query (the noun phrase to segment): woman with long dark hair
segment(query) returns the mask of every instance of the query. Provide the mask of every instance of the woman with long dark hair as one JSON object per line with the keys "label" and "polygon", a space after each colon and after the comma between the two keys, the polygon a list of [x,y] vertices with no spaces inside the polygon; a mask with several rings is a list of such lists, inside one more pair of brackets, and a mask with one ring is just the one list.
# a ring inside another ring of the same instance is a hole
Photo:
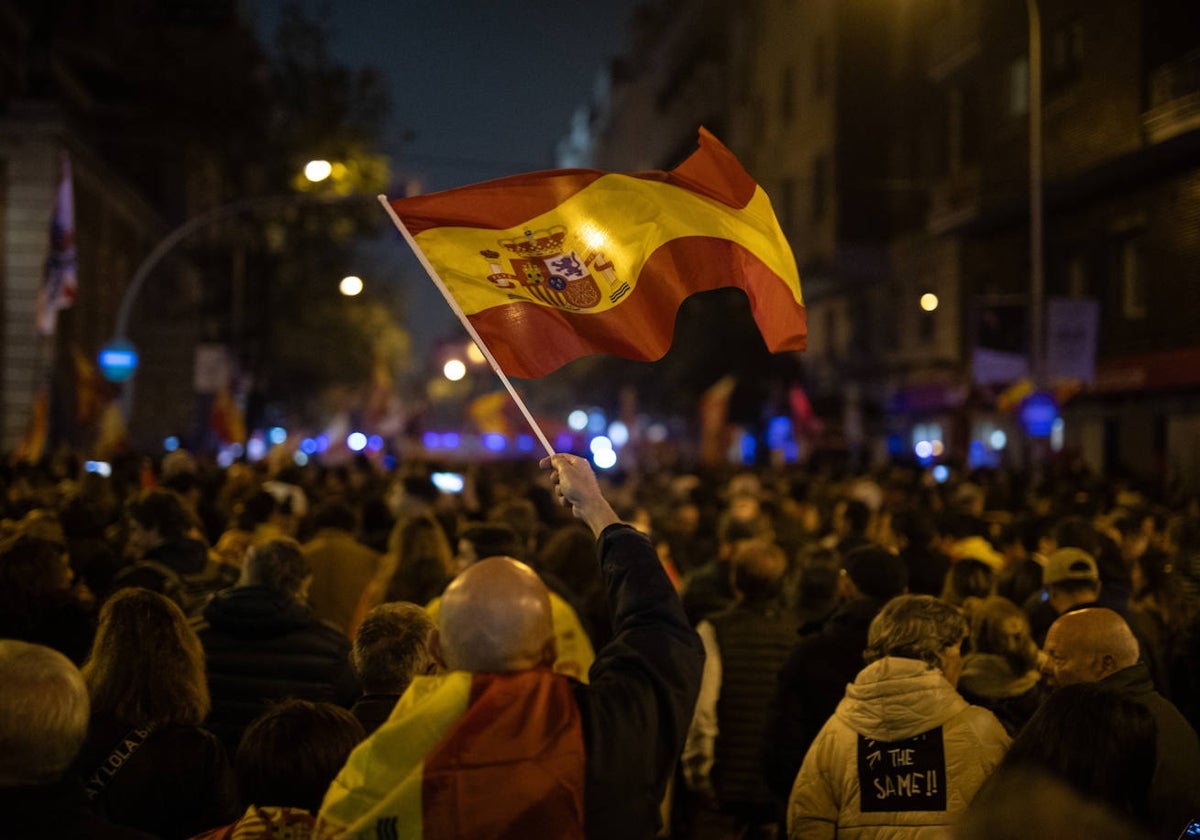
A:
{"label": "woman with long dark hair", "polygon": [[1015,735],[1037,709],[1042,699],[1041,674],[1038,668],[1039,651],[1032,639],[1029,623],[1023,611],[1003,596],[992,596],[973,601],[970,611],[970,630],[971,652],[964,657],[963,668],[957,688],[967,701],[991,710],[1011,736]]}
{"label": "woman with long dark hair", "polygon": [[423,606],[440,595],[454,576],[454,554],[444,530],[433,516],[421,514],[397,521],[389,539],[388,550],[382,559],[379,572],[364,591],[347,633],[352,638],[368,611],[381,603],[403,601]]}
{"label": "woman with long dark hair", "polygon": [[186,838],[211,827],[229,822],[236,814],[237,804],[232,770],[220,740],[201,726],[211,709],[201,644],[178,605],[162,595],[137,588],[119,591],[101,609],[99,625],[90,656],[82,670],[91,700],[90,733],[76,765],[95,807],[112,822],[133,827],[167,838]]}

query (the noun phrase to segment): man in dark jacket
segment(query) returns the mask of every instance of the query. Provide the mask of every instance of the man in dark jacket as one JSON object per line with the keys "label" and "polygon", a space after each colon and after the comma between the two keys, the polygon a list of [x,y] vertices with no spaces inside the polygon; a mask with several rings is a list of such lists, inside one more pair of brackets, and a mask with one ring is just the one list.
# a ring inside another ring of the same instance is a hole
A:
{"label": "man in dark jacket", "polygon": [[768,721],[765,759],[767,780],[776,794],[786,801],[807,750],[844,695],[847,686],[862,669],[870,623],[886,602],[907,589],[907,566],[902,558],[882,547],[871,545],[854,550],[844,558],[838,593],[843,604],[818,632],[804,637],[795,645],[779,673],[775,699]]}
{"label": "man in dark jacket", "polygon": [[1190,820],[1200,814],[1200,739],[1182,714],[1165,698],[1155,691],[1149,670],[1139,659],[1138,641],[1123,618],[1114,611],[1103,608],[1089,608],[1066,613],[1057,619],[1048,632],[1044,649],[1046,656],[1045,670],[1054,687],[1082,682],[1098,682],[1116,690],[1146,707],[1154,718],[1157,730],[1155,769],[1150,788],[1150,814],[1158,837],[1177,837]]}
{"label": "man in dark jacket", "polygon": [[621,522],[602,495],[586,460],[561,453],[541,462],[554,468],[557,494],[598,536],[602,572],[612,608],[614,638],[598,652],[586,686],[551,670],[556,648],[548,591],[532,569],[510,558],[493,557],[472,565],[453,582],[443,596],[434,646],[450,670],[442,675],[416,678],[388,721],[356,749],[326,795],[314,837],[413,832],[412,815],[418,814],[427,837],[439,832],[494,838],[540,837],[647,838],[655,836],[659,805],[682,746],[700,683],[704,648],[685,618],[681,604],[647,537]]}
{"label": "man in dark jacket", "polygon": [[411,603],[394,602],[381,604],[367,613],[355,636],[351,657],[354,669],[361,682],[364,693],[350,710],[363,726],[367,735],[373,733],[390,715],[397,701],[415,676],[433,674],[439,670],[439,664],[430,651],[428,643],[436,626],[423,607]]}
{"label": "man in dark jacket", "polygon": [[358,696],[358,686],[349,661],[350,642],[339,630],[315,618],[303,600],[312,575],[298,544],[289,539],[273,539],[248,551],[238,585],[215,595],[195,625],[205,651],[212,710],[207,726],[234,751],[245,727],[273,702],[287,698],[333,703],[348,708]]}
{"label": "man in dark jacket", "polygon": [[795,615],[779,603],[780,585],[788,564],[782,550],[772,542],[752,538],[736,544],[732,557],[734,586],[739,598],[735,605],[700,622],[697,631],[704,644],[706,656],[701,691],[683,755],[683,774],[688,787],[720,810],[719,821],[727,821],[730,832],[742,837],[769,836],[782,817],[785,798],[773,796],[764,779],[762,756],[765,719],[774,694],[774,680],[793,643],[797,624]]}

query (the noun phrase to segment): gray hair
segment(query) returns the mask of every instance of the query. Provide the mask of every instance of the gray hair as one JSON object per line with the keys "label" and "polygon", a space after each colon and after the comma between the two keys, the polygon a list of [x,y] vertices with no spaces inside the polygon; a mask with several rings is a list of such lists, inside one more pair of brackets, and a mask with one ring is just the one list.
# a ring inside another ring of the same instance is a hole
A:
{"label": "gray hair", "polygon": [[921,660],[933,668],[940,668],[943,651],[962,642],[968,632],[966,619],[957,609],[929,595],[901,595],[889,601],[871,623],[864,658],[869,663],[885,657],[898,657]]}
{"label": "gray hair", "polygon": [[0,788],[47,784],[61,778],[77,756],[86,737],[90,708],[86,686],[79,670],[63,654],[43,646],[15,640],[0,640],[0,735]]}
{"label": "gray hair", "polygon": [[305,581],[311,574],[311,566],[297,542],[289,538],[275,538],[253,547],[247,552],[239,585],[257,585],[266,587],[275,592],[293,597],[298,596]]}
{"label": "gray hair", "polygon": [[356,633],[351,654],[351,662],[367,694],[402,694],[415,676],[424,673],[433,662],[428,643],[435,624],[423,608],[411,603],[393,602],[379,605],[368,613]]}

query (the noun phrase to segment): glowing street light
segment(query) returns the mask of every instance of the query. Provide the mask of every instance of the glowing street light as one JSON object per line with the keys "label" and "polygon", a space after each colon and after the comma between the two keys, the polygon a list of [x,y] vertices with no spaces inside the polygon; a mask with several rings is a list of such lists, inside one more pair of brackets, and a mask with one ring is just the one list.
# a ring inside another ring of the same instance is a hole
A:
{"label": "glowing street light", "polygon": [[924,293],[921,297],[919,302],[921,309],[927,312],[933,312],[939,307],[939,299],[934,293]]}
{"label": "glowing street light", "polygon": [[333,170],[332,164],[326,160],[311,160],[304,166],[304,175],[310,182],[317,183],[329,178]]}
{"label": "glowing street light", "polygon": [[450,381],[454,382],[462,380],[466,374],[466,366],[461,360],[455,359],[451,359],[444,364],[443,371],[444,376]]}
{"label": "glowing street light", "polygon": [[339,284],[339,291],[346,296],[355,296],[359,294],[363,291],[364,285],[362,279],[357,276],[351,275],[343,278]]}

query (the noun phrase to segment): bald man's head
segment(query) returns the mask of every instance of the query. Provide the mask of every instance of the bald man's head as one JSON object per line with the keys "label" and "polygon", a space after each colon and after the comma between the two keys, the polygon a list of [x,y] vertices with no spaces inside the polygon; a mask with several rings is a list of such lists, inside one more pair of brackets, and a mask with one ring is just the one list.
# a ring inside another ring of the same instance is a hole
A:
{"label": "bald man's head", "polygon": [[549,594],[538,575],[526,565],[507,557],[493,557],[474,564],[457,577],[446,590],[441,601],[438,630],[433,643],[449,669],[476,672],[510,672],[554,664],[556,653]]}
{"label": "bald man's head", "polygon": [[1091,608],[1064,614],[1055,621],[1048,632],[1044,648],[1047,657],[1045,668],[1053,683],[1059,686],[1083,682],[1097,682],[1115,672],[1137,664],[1140,656],[1138,642],[1124,619],[1111,609]]}

